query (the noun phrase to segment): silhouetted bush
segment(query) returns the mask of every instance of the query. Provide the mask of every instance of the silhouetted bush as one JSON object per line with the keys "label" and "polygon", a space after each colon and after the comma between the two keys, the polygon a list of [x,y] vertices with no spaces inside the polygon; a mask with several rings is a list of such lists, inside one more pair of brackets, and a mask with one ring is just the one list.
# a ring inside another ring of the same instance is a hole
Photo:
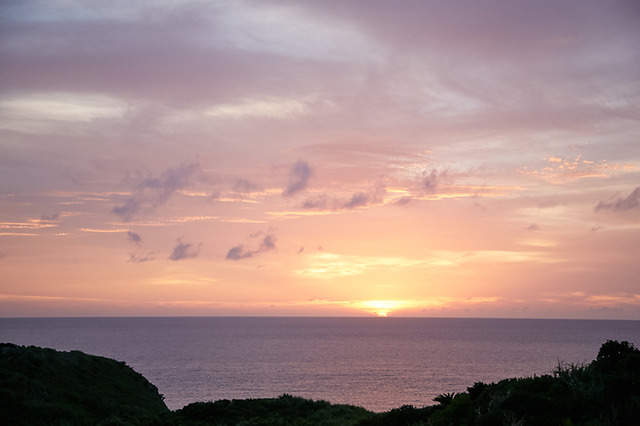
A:
{"label": "silhouetted bush", "polygon": [[[0,425],[36,425],[57,424],[61,425],[108,424],[138,424],[141,419],[169,412],[158,390],[141,375],[121,362],[106,358],[88,355],[78,351],[62,352],[30,346],[26,347],[9,344],[0,344]],[[109,419],[113,419],[111,423],[106,423]]]}
{"label": "silhouetted bush", "polygon": [[419,425],[426,424],[434,410],[434,407],[417,408],[411,405],[405,405],[393,409],[387,412],[375,414],[370,418],[365,420],[360,423],[363,426],[376,426],[399,425]]}
{"label": "silhouetted bush", "polygon": [[278,398],[233,400],[221,400],[214,402],[199,402],[190,404],[175,412],[181,424],[232,425],[240,424],[245,425],[357,425],[362,421],[371,417],[372,413],[360,407],[345,405],[334,405],[324,401],[315,401],[285,394]]}

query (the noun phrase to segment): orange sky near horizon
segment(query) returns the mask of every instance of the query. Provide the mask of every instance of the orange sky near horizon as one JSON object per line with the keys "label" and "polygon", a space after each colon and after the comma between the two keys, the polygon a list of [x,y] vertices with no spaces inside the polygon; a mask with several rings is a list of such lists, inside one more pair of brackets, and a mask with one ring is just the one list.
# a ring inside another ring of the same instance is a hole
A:
{"label": "orange sky near horizon", "polygon": [[246,1],[108,2],[30,0],[1,4],[0,93],[0,317],[83,316],[374,316],[640,319],[640,54],[640,9],[634,2],[476,1]]}

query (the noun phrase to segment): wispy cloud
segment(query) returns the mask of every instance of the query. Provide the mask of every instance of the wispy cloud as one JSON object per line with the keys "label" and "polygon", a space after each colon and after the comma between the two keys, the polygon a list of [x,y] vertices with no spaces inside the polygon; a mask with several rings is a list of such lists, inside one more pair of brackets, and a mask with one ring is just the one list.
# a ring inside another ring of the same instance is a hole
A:
{"label": "wispy cloud", "polygon": [[433,194],[437,192],[442,181],[444,180],[448,180],[449,174],[446,170],[444,171],[439,171],[433,168],[430,172],[425,170],[422,175],[420,182],[421,189],[428,194]]}
{"label": "wispy cloud", "polygon": [[223,104],[214,106],[205,111],[206,115],[214,117],[239,119],[256,118],[264,118],[281,119],[292,118],[309,113],[309,109],[305,100],[293,99],[272,99],[268,100],[245,100],[247,101],[231,104]]}
{"label": "wispy cloud", "polygon": [[360,192],[353,194],[351,198],[340,207],[347,209],[351,209],[367,205],[369,201],[369,195],[363,192]]}
{"label": "wispy cloud", "polygon": [[286,188],[283,192],[283,196],[287,197],[295,194],[305,189],[306,189],[309,180],[312,175],[312,169],[306,161],[302,160],[299,160],[291,167],[289,175],[289,182]]}
{"label": "wispy cloud", "polygon": [[246,250],[243,244],[238,245],[233,247],[229,250],[226,256],[226,260],[239,260],[251,257],[256,253],[253,251]]}
{"label": "wispy cloud", "polygon": [[155,260],[155,257],[150,253],[143,255],[135,253],[130,253],[130,256],[128,262],[135,263],[143,263]]}
{"label": "wispy cloud", "polygon": [[259,186],[245,178],[238,178],[234,183],[232,189],[235,192],[242,193],[242,194],[255,192],[260,190]]}
{"label": "wispy cloud", "polygon": [[29,220],[24,222],[0,222],[0,229],[24,229],[37,230],[47,228],[54,228],[58,226],[57,224],[44,222],[40,220]]}
{"label": "wispy cloud", "polygon": [[240,260],[250,258],[258,254],[276,250],[276,238],[273,234],[269,233],[263,237],[259,244],[257,248],[252,250],[246,248],[244,244],[237,245],[229,250],[226,256],[226,260]]}
{"label": "wispy cloud", "polygon": [[56,221],[60,219],[60,213],[53,213],[55,214],[47,215],[43,214],[40,219],[41,221],[48,222],[52,222]]}
{"label": "wispy cloud", "polygon": [[127,229],[115,228],[106,229],[86,228],[81,228],[80,230],[81,232],[98,233],[126,233],[131,232]]}
{"label": "wispy cloud", "polygon": [[296,274],[319,279],[329,279],[357,275],[388,268],[397,268],[414,267],[428,263],[423,260],[395,257],[355,256],[324,252],[320,252],[308,255],[308,264],[302,269],[297,270]]}
{"label": "wispy cloud", "polygon": [[125,221],[130,221],[139,213],[144,210],[154,211],[158,207],[166,203],[173,194],[190,184],[193,177],[200,169],[199,163],[192,163],[173,168],[169,168],[164,171],[157,177],[144,177],[139,179],[135,186],[134,192],[120,205],[113,207],[112,212],[120,217]]}
{"label": "wispy cloud", "polygon": [[190,243],[183,243],[181,239],[177,239],[177,245],[173,249],[172,253],[169,257],[170,260],[175,261],[183,260],[184,259],[195,258],[199,255],[202,243],[196,246]]}
{"label": "wispy cloud", "polygon": [[277,211],[266,212],[268,216],[280,218],[296,218],[306,216],[313,216],[339,214],[356,211],[388,205],[396,205],[401,206],[409,204],[415,201],[432,201],[450,199],[489,197],[504,197],[524,190],[525,188],[518,186],[477,185],[455,185],[439,183],[431,188],[434,192],[424,191],[421,187],[387,188],[381,183],[368,191],[357,191],[352,193],[337,191],[333,194],[319,193],[310,196],[300,204],[299,210]]}
{"label": "wispy cloud", "polygon": [[367,191],[357,191],[350,194],[348,193],[335,195],[319,194],[309,198],[302,203],[300,207],[305,210],[322,210],[338,212],[341,211],[349,211],[359,209],[370,206],[381,205],[385,203],[386,188],[381,183]]}
{"label": "wispy cloud", "polygon": [[532,177],[541,179],[553,184],[560,184],[587,178],[606,178],[612,176],[617,173],[631,172],[637,169],[633,164],[610,163],[605,160],[601,160],[597,161],[584,159],[581,155],[562,157],[550,156],[545,158],[546,165],[539,168],[532,168],[527,166],[520,168],[520,173]]}
{"label": "wispy cloud", "polygon": [[636,187],[626,198],[619,197],[611,201],[602,201],[597,204],[595,208],[596,212],[601,210],[626,211],[638,208],[640,207],[640,187]]}
{"label": "wispy cloud", "polygon": [[134,244],[140,244],[142,241],[142,239],[140,235],[139,234],[132,231],[127,231],[127,235],[128,241]]}
{"label": "wispy cloud", "polygon": [[[150,252],[146,254],[136,253],[130,253],[128,262],[135,263],[143,263],[155,260],[155,256],[153,256],[153,252]],[[127,233],[127,238],[130,243],[138,247],[142,246],[142,237],[138,233],[128,230]]]}

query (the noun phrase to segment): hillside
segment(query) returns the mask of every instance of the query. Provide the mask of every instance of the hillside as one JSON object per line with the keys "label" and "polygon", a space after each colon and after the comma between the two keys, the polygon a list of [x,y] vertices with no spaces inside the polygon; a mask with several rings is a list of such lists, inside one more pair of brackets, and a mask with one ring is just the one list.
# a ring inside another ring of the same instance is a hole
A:
{"label": "hillside", "polygon": [[88,355],[78,351],[63,352],[31,346],[27,347],[4,343],[0,345],[0,425],[40,425],[47,424],[64,425],[110,423],[135,421],[169,412],[156,387],[124,363],[103,357]]}

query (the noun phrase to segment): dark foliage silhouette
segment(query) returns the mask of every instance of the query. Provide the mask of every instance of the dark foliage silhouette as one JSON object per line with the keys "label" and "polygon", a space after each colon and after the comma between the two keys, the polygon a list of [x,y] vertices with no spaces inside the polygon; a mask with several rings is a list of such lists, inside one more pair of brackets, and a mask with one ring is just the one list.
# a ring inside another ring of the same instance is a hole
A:
{"label": "dark foliage silhouette", "polygon": [[374,413],[359,407],[306,399],[285,394],[277,398],[195,402],[173,412],[167,409],[155,387],[123,363],[78,352],[59,352],[49,349],[0,344],[0,424],[50,425],[216,425],[360,425],[364,426],[417,425],[445,426],[454,425],[482,426],[523,425],[637,425],[640,408],[640,351],[628,342],[609,341],[602,345],[595,360],[586,365],[559,364],[550,375],[505,379],[495,383],[475,382],[466,392],[441,394],[433,399],[439,404],[426,407],[402,406],[383,413]]}

